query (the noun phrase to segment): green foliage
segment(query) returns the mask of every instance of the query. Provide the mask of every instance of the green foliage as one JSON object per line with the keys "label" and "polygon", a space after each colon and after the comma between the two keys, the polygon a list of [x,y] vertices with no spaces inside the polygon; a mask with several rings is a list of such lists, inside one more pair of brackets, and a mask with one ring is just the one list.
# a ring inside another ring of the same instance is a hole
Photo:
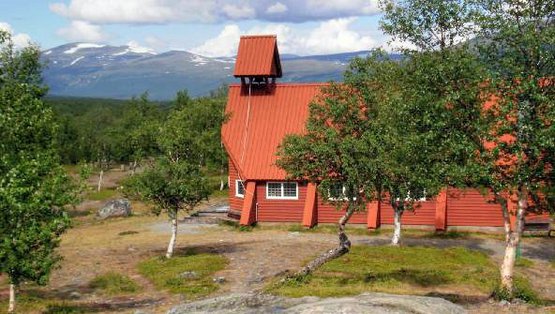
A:
{"label": "green foliage", "polygon": [[[215,273],[225,268],[227,261],[224,257],[214,254],[206,254],[208,253],[197,254],[193,252],[189,252],[181,256],[176,256],[170,259],[159,257],[155,257],[139,263],[138,268],[141,274],[153,282],[158,289],[166,289],[173,293],[184,294],[189,299],[197,298],[208,295],[218,289],[218,285],[212,281],[212,277]],[[186,272],[194,272],[197,276],[193,278],[187,278],[181,275]]]}
{"label": "green foliage", "polygon": [[[164,124],[158,142],[163,152],[172,152],[174,159],[184,158],[176,154],[180,152],[189,156],[195,155],[194,162],[198,162],[199,165],[218,169],[223,166],[227,166],[227,158],[224,150],[221,144],[221,137],[220,132],[222,124],[226,121],[226,115],[224,114],[226,99],[226,94],[222,92],[209,97],[202,97],[195,99],[190,99],[185,91],[181,91],[177,95],[174,107]],[[195,152],[186,152],[192,149],[198,150]]]}
{"label": "green foliage", "polygon": [[131,293],[137,292],[141,289],[136,282],[135,282],[127,276],[114,272],[108,272],[108,273],[101,275],[95,277],[89,284],[92,289],[99,290],[107,294],[112,295]]}
{"label": "green foliage", "polygon": [[467,37],[471,32],[473,26],[471,22],[474,16],[474,11],[470,1],[456,0],[445,1],[443,0],[403,0],[399,1],[387,0],[380,0],[380,6],[385,13],[381,23],[381,28],[388,34],[402,42],[408,43],[417,49],[425,51],[442,50],[453,46],[459,43]]}
{"label": "green foliage", "polygon": [[[481,58],[489,66],[493,93],[499,97],[497,104],[488,111],[494,123],[488,139],[495,147],[483,154],[482,159],[489,171],[484,179],[486,185],[496,191],[516,191],[525,198],[532,198],[534,203],[526,210],[530,211],[555,210],[555,166],[555,123],[555,85],[552,79],[555,74],[555,55],[552,50],[555,45],[555,25],[552,20],[555,10],[555,4],[551,1],[541,1],[489,0],[476,3],[479,13],[478,25],[480,29],[479,33],[485,40],[478,45]],[[512,160],[512,163],[499,163],[498,160]]]}
{"label": "green foliage", "polygon": [[409,294],[421,293],[426,293],[428,288],[457,285],[463,287],[471,287],[485,293],[493,290],[496,285],[498,272],[494,263],[483,253],[463,248],[456,248],[442,249],[427,247],[354,246],[350,253],[328,263],[311,275],[299,280],[272,287],[271,292],[292,297],[298,297],[310,295],[324,297],[354,295],[366,292],[379,292]]}
{"label": "green foliage", "polygon": [[70,225],[70,220],[64,206],[76,200],[76,186],[61,166],[55,143],[58,131],[51,108],[40,99],[46,90],[41,84],[41,68],[39,60],[39,49],[33,46],[19,50],[14,49],[10,36],[0,30],[0,133],[2,137],[0,144],[0,233],[0,272],[8,275],[10,283],[17,285],[25,281],[32,281],[42,285],[47,283],[51,271],[61,258],[54,250],[59,244],[59,238]]}
{"label": "green foliage", "polygon": [[124,193],[131,196],[137,197],[154,205],[153,212],[159,214],[163,211],[167,212],[170,218],[175,219],[179,211],[183,209],[191,212],[201,201],[206,199],[210,194],[210,190],[200,168],[196,165],[188,163],[186,159],[176,162],[162,158],[152,167],[147,169],[142,173],[128,178],[124,183]]}

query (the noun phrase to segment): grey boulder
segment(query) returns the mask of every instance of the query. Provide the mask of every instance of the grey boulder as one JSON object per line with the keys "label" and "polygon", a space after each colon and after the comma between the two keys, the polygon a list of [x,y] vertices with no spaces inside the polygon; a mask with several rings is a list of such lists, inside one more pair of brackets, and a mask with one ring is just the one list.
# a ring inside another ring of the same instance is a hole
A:
{"label": "grey boulder", "polygon": [[115,217],[126,217],[131,215],[132,211],[131,204],[129,200],[125,199],[117,199],[107,202],[97,213],[97,217],[100,219],[105,219]]}

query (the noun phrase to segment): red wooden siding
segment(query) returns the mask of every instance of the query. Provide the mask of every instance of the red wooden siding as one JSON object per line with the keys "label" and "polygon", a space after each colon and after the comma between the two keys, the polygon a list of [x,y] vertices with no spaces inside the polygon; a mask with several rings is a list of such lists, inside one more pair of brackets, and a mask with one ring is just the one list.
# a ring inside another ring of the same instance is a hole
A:
{"label": "red wooden siding", "polygon": [[236,186],[235,187],[236,181],[240,179],[236,168],[230,158],[229,163],[229,202],[230,210],[233,211],[235,215],[240,214],[244,202],[244,198],[239,198],[235,196]]}
{"label": "red wooden siding", "polygon": [[[435,225],[436,205],[435,199],[429,201],[419,202],[420,206],[416,207],[413,211],[405,211],[402,216],[401,223],[407,225]],[[380,224],[393,224],[394,213],[393,209],[389,203],[389,200],[384,200],[381,205],[380,220]]]}
{"label": "red wooden siding", "polygon": [[492,198],[489,196],[484,196],[477,190],[466,190],[462,191],[450,188],[447,192],[447,226],[472,226],[495,227],[503,227],[503,220],[500,205],[487,202]]}
{"label": "red wooden siding", "polygon": [[[258,181],[257,184],[256,190],[258,206],[258,221],[275,222],[301,222],[303,217],[303,211],[306,197],[307,185],[306,183],[298,183],[298,200],[266,199],[266,181]],[[275,183],[280,181],[271,181]]]}
{"label": "red wooden siding", "polygon": [[[328,203],[324,203],[320,197],[318,197],[317,214],[318,223],[337,223],[341,217],[345,214],[345,210],[337,210],[333,204]],[[367,212],[355,212],[349,221],[349,223],[363,224],[367,223]]]}

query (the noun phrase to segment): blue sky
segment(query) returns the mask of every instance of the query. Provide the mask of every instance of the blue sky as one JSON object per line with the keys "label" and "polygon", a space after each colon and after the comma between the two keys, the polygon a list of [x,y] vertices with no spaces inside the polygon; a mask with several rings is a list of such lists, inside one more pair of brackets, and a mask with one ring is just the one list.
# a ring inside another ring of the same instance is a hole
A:
{"label": "blue sky", "polygon": [[309,0],[303,1],[285,0],[5,0],[0,0],[0,27],[8,30],[12,33],[17,44],[22,45],[29,40],[38,44],[44,49],[72,42],[89,42],[114,45],[130,45],[158,52],[170,50],[185,50],[209,56],[229,56],[235,54],[239,36],[245,34],[277,33],[281,52],[303,55],[332,53],[370,49],[387,44],[387,38],[379,29],[380,12],[376,0]]}

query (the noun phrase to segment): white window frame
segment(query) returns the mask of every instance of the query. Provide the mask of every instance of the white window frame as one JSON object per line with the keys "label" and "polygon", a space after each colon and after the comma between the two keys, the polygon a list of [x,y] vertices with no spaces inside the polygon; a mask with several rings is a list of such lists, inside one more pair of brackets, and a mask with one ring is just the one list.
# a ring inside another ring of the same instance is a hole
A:
{"label": "white window frame", "polygon": [[242,184],[243,188],[243,191],[245,191],[245,186],[243,181],[238,179],[236,179],[235,182],[235,196],[239,198],[244,198],[244,193],[242,194],[239,193],[239,184]]}
{"label": "white window frame", "polygon": [[333,201],[343,201],[348,200],[347,196],[345,194],[346,189],[344,185],[342,185],[342,190],[341,195],[343,195],[339,197],[335,197],[331,196],[331,191],[332,190],[328,189],[328,200]]}
{"label": "white window frame", "polygon": [[[269,181],[271,182],[266,182],[266,199],[283,200],[298,200],[299,196],[299,186],[298,182],[292,181],[281,181],[283,182],[275,181]],[[293,183],[295,184],[296,192],[296,196],[294,197],[288,196],[284,196],[284,184],[287,183]],[[280,184],[281,190],[281,196],[269,196],[268,194],[268,190],[269,184]]]}
{"label": "white window frame", "polygon": [[[349,199],[346,194],[346,192],[345,194],[346,188],[343,184],[342,187],[342,197],[332,197],[331,194],[330,190],[328,188],[328,200],[333,201],[348,201]],[[357,197],[355,197],[354,196],[353,201],[356,201]]]}

